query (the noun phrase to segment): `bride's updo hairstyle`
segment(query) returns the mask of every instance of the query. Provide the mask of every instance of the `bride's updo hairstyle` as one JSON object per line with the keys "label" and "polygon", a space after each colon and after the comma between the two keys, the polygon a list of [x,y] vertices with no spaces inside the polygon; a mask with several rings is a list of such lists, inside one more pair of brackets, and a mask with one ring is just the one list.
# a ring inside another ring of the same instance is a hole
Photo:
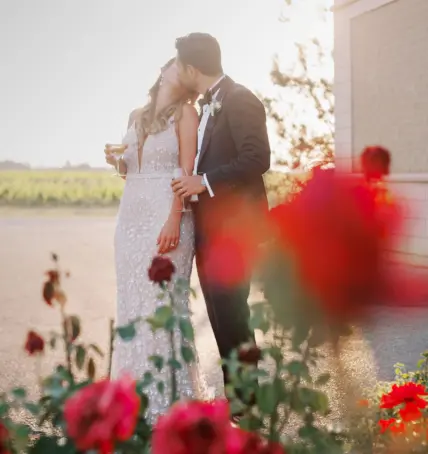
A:
{"label": "bride's updo hairstyle", "polygon": [[139,143],[142,144],[148,135],[152,134],[156,134],[167,129],[170,118],[174,116],[176,122],[180,120],[182,113],[182,104],[189,103],[193,104],[199,94],[190,91],[180,84],[182,94],[178,99],[172,100],[172,102],[156,114],[156,107],[158,94],[163,82],[163,73],[174,64],[176,58],[171,58],[162,68],[159,76],[155,83],[149,90],[149,101],[136,116],[135,123]]}

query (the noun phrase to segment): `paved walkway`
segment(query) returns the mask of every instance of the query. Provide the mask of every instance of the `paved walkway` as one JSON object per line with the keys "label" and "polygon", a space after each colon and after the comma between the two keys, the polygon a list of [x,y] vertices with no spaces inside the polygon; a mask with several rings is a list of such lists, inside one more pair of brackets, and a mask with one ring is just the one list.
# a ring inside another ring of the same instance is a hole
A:
{"label": "paved walkway", "polygon": [[[49,255],[52,250],[59,254],[62,265],[73,273],[65,286],[69,297],[68,310],[81,316],[84,322],[83,334],[86,338],[103,346],[107,346],[108,319],[114,316],[115,298],[115,282],[113,262],[113,237],[115,220],[111,217],[8,217],[0,218],[0,307],[1,311],[0,338],[0,392],[11,386],[34,383],[35,364],[33,359],[28,359],[22,349],[28,328],[34,328],[43,333],[57,328],[59,319],[57,312],[42,302],[40,292],[44,270],[50,265]],[[419,358],[419,353],[428,347],[427,317],[428,310],[419,308],[406,312],[379,310],[373,327],[364,331],[358,330],[349,343],[344,359],[350,376],[366,384],[376,377],[385,380],[393,378],[393,364],[399,361],[413,366]],[[216,346],[206,314],[203,300],[199,297],[192,302],[197,336],[197,345],[203,371],[208,384],[220,392],[221,385]],[[55,357],[44,359],[43,370],[48,371]],[[196,275],[192,283],[200,296]]]}

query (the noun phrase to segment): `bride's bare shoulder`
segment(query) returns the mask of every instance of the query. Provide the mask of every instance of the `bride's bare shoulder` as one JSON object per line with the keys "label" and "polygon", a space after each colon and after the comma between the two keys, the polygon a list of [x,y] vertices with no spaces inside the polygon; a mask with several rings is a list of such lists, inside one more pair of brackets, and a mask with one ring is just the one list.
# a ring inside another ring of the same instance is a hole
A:
{"label": "bride's bare shoulder", "polygon": [[195,121],[198,122],[198,114],[194,106],[190,104],[186,103],[182,105],[182,110],[181,121],[188,124],[189,123],[191,124],[195,122]]}

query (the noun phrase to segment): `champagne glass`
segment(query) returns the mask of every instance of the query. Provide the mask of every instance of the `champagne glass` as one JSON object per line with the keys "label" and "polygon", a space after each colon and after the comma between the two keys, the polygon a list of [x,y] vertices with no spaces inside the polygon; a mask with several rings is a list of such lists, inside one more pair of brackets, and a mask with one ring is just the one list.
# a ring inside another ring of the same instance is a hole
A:
{"label": "champagne glass", "polygon": [[115,168],[116,172],[113,176],[121,176],[119,177],[126,176],[119,172],[119,163],[118,161],[120,157],[124,154],[127,147],[127,145],[125,144],[107,144],[105,149],[105,153],[108,155],[112,154],[111,155],[115,156],[116,160]]}
{"label": "champagne glass", "polygon": [[[183,168],[175,168],[173,172],[173,178],[175,179],[179,178],[183,176],[188,176],[188,172]],[[190,209],[186,208],[186,201],[185,197],[182,197],[182,209],[178,211],[183,213],[193,211]]]}

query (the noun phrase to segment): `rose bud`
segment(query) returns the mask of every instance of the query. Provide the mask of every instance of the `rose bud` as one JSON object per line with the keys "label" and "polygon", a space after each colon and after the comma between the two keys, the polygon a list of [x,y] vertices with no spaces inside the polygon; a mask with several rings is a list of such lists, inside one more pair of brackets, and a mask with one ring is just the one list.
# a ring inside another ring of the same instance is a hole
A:
{"label": "rose bud", "polygon": [[27,339],[25,345],[25,349],[28,353],[29,355],[33,355],[44,352],[45,341],[44,340],[40,335],[33,331],[29,331],[27,337]]}
{"label": "rose bud", "polygon": [[156,283],[161,284],[164,282],[170,282],[173,274],[176,270],[174,265],[171,260],[167,257],[157,256],[153,258],[153,259],[150,267],[148,271],[148,275],[150,280]]}

